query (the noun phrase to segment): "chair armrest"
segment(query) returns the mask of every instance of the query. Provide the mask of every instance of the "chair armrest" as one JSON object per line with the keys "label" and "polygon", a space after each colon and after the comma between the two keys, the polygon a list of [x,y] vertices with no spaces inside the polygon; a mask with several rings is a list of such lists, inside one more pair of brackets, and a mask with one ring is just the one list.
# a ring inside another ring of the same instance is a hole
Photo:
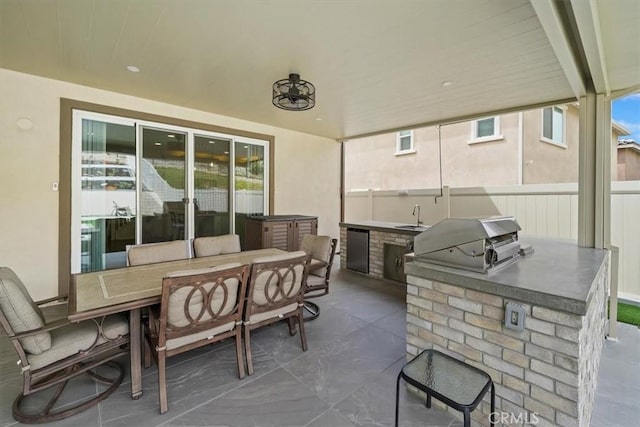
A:
{"label": "chair armrest", "polygon": [[61,319],[56,321],[45,324],[42,328],[35,329],[28,331],[17,333],[10,338],[14,339],[20,339],[46,332],[53,330],[58,329],[71,323],[66,319]]}
{"label": "chair armrest", "polygon": [[65,301],[69,298],[66,296],[58,296],[54,297],[38,301],[35,302],[35,304],[39,306],[42,305],[50,303],[56,301]]}
{"label": "chair armrest", "polygon": [[329,266],[329,263],[325,261],[320,261],[320,262],[313,265],[310,264],[309,267],[309,272],[322,269],[323,268],[325,268]]}

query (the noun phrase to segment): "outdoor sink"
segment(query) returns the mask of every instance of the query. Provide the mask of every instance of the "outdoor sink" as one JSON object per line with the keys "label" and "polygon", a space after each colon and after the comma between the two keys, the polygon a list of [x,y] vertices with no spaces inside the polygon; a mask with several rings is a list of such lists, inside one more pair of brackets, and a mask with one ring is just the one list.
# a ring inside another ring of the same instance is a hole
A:
{"label": "outdoor sink", "polygon": [[420,225],[410,225],[406,224],[408,225],[401,225],[395,226],[395,228],[409,230],[416,230],[423,231],[428,229],[428,227]]}

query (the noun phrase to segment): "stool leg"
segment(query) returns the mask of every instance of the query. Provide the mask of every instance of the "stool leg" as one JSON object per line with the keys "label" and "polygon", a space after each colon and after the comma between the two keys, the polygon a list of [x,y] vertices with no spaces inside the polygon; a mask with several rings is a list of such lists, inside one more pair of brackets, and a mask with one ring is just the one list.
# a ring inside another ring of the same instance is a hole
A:
{"label": "stool leg", "polygon": [[426,404],[425,403],[426,408],[431,408],[431,395],[427,393]]}
{"label": "stool leg", "polygon": [[401,373],[399,373],[397,378],[396,391],[395,415],[395,422],[393,426],[398,427],[399,417],[399,395],[400,385]]}
{"label": "stool leg", "polygon": [[464,417],[464,421],[463,426],[466,427],[470,427],[470,413],[468,409],[466,409],[463,411]]}
{"label": "stool leg", "polygon": [[493,382],[491,382],[491,407],[490,424],[492,425],[496,425],[497,423],[494,416],[495,410],[495,388]]}

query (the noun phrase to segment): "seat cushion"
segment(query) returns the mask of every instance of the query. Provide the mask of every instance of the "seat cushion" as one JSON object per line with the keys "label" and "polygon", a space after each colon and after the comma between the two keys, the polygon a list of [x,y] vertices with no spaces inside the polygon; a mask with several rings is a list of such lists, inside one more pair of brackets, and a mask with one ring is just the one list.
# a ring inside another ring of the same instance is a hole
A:
{"label": "seat cushion", "polygon": [[[36,370],[73,355],[92,346],[98,335],[97,326],[93,321],[89,320],[78,323],[71,323],[61,328],[51,331],[51,347],[46,351],[36,354],[27,355],[28,360],[32,370]],[[118,314],[106,317],[103,323],[103,332],[106,337],[113,339],[129,334],[128,323],[124,315]],[[97,344],[105,343],[107,340],[101,336],[98,339]]]}
{"label": "seat cushion", "polygon": [[283,307],[268,311],[267,312],[257,313],[251,315],[248,324],[255,324],[267,319],[276,318],[292,312],[298,309],[298,303],[296,302]]}
{"label": "seat cushion", "polygon": [[230,234],[226,235],[196,238],[194,241],[194,251],[196,257],[212,256],[233,253],[237,253],[241,251],[239,235],[234,234]]}
{"label": "seat cushion", "polygon": [[[44,317],[38,306],[33,301],[23,283],[11,269],[7,267],[0,267],[0,308],[7,319],[14,333],[24,332],[40,328],[45,324]],[[49,332],[43,332],[32,336],[20,339],[20,343],[25,351],[32,354],[39,354],[50,349],[51,345],[51,337]]]}
{"label": "seat cushion", "polygon": [[142,244],[129,247],[127,255],[129,263],[132,266],[187,259],[190,258],[189,242],[182,240],[148,244]]}
{"label": "seat cushion", "polygon": [[[197,318],[200,313],[203,313],[199,321],[202,322],[210,320],[212,317],[207,310],[203,307],[205,302],[203,293],[199,292],[192,293],[194,288],[190,286],[186,286],[178,289],[170,295],[167,311],[167,323],[173,327],[183,327],[188,325],[192,322],[185,314],[185,305],[188,299],[189,305],[188,309],[191,318]],[[210,297],[211,311],[218,314],[219,317],[225,316],[232,312],[237,303],[239,280],[234,278],[227,278],[224,283],[228,292],[225,299],[225,293],[222,287],[218,287]],[[240,267],[241,263],[229,263],[221,265],[207,268],[172,272],[167,274],[167,277],[184,277],[202,274],[214,274],[227,269]],[[211,282],[203,285],[205,291],[210,292],[215,283]]]}
{"label": "seat cushion", "polygon": [[309,234],[303,236],[301,243],[301,249],[312,257],[309,274],[320,277],[324,277],[326,274],[326,267],[314,269],[314,262],[316,266],[321,262],[328,263],[331,253],[331,238],[328,236],[321,236]]}
{"label": "seat cushion", "polygon": [[166,341],[166,348],[170,350],[189,344],[203,340],[212,338],[219,334],[233,330],[235,325],[234,320],[229,322],[207,330],[177,338],[170,339]]}
{"label": "seat cushion", "polygon": [[[270,269],[257,272],[253,271],[255,275],[252,279],[254,283],[251,296],[253,304],[262,306],[270,303],[269,300],[276,302],[282,300],[282,295],[277,292],[277,278]],[[304,273],[304,265],[301,263],[293,267],[293,273],[285,271],[284,267],[279,270],[284,276],[282,288],[291,298],[300,293],[302,286],[302,281]],[[277,255],[257,258],[252,261],[253,264],[278,262],[296,258],[307,255],[302,251],[298,251]]]}

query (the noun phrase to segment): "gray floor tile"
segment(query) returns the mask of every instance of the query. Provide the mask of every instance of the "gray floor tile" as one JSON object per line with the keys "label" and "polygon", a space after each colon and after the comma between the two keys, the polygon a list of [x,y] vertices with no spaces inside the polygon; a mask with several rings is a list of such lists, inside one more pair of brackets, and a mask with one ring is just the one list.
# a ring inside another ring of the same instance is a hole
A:
{"label": "gray floor tile", "polygon": [[[168,362],[169,413],[159,415],[156,366],[143,371],[144,395],[136,402],[130,399],[129,365],[127,358],[120,359],[126,369],[125,381],[117,391],[97,407],[51,425],[60,426],[217,426],[298,426],[321,427],[392,426],[395,409],[395,383],[397,374],[405,362],[406,301],[404,291],[397,284],[338,269],[334,268],[329,294],[315,300],[321,307],[320,318],[306,324],[309,351],[302,353],[298,336],[291,337],[285,324],[254,331],[252,335],[255,375],[238,380],[234,346],[231,341],[205,347],[170,358]],[[620,323],[618,341],[604,343],[591,426],[596,427],[637,425],[640,415],[640,329]],[[22,381],[15,351],[6,337],[0,337],[0,426],[19,425],[12,419],[11,406],[21,387]],[[457,426],[462,424],[450,414],[437,408],[427,409],[419,398],[407,392],[403,384],[401,388],[400,422],[402,426]],[[83,379],[68,387],[67,402],[96,392],[96,385]]]}
{"label": "gray floor tile", "polygon": [[326,402],[333,404],[340,401],[359,387],[382,372],[405,353],[405,341],[400,337],[372,326],[368,326],[358,330],[344,339],[332,343],[316,351],[312,352],[285,365],[286,369],[298,378]]}
{"label": "gray floor tile", "polygon": [[200,406],[187,413],[173,419],[164,424],[168,426],[261,426],[266,427],[303,426],[328,409],[328,405],[290,374],[283,369],[276,370]]}

